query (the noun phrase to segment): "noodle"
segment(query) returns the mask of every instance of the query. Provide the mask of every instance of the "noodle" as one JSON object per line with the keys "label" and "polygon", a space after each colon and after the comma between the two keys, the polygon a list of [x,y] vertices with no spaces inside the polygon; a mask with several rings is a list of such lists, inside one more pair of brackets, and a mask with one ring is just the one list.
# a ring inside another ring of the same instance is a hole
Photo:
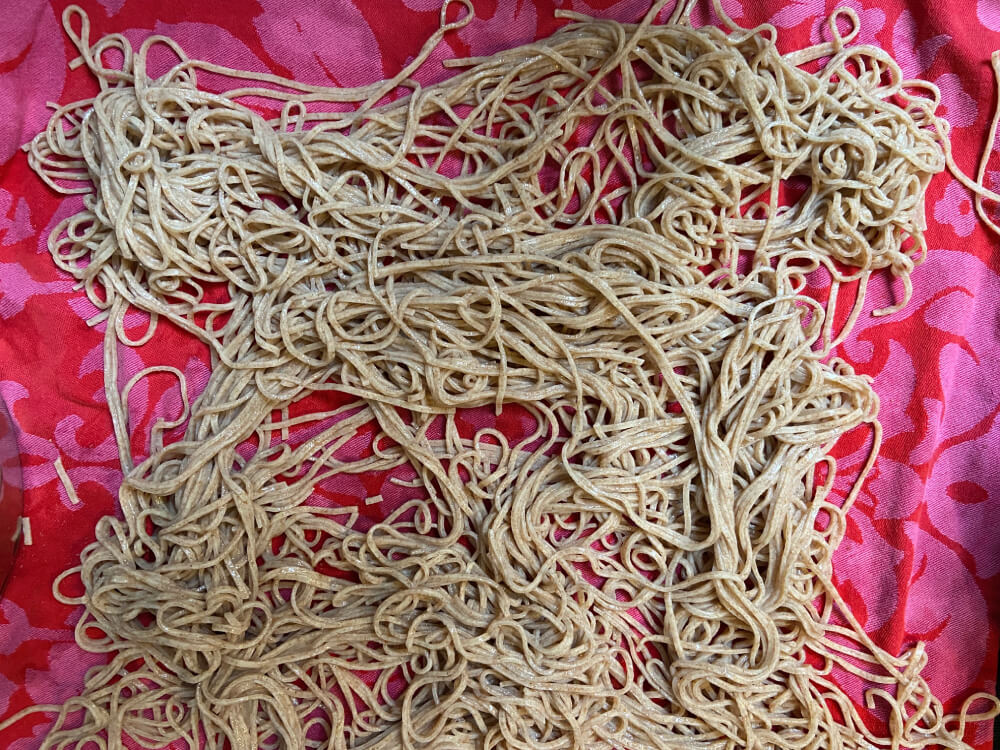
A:
{"label": "noodle", "polygon": [[60,455],[57,456],[53,464],[58,478],[66,493],[68,499],[72,505],[78,505],[81,501],[64,466]]}
{"label": "noodle", "polygon": [[[58,713],[43,747],[123,747],[123,742],[215,748],[775,748],[962,747],[966,723],[995,715],[971,697],[958,717],[948,716],[919,674],[927,658],[920,644],[895,657],[869,640],[831,584],[831,556],[844,532],[844,517],[879,449],[878,401],[867,380],[828,354],[858,319],[871,273],[885,269],[901,280],[905,305],[911,269],[924,257],[923,189],[946,165],[946,124],[935,115],[936,88],[906,81],[887,53],[842,37],[781,57],[771,29],[692,28],[688,2],[657,26],[658,3],[637,26],[577,17],[547,40],[461,63],[458,75],[429,88],[408,80],[445,33],[470,21],[447,22],[399,77],[359,89],[322,88],[188,59],[170,39],[153,36],[134,49],[118,34],[90,44],[87,16],[70,7],[63,24],[102,88],[96,98],[59,108],[30,148],[30,162],[49,186],[83,195],[83,209],[56,227],[49,244],[56,264],[81,282],[105,326],[105,386],[122,461],[121,516],[102,518],[80,564],[55,582],[57,599],[86,608],[75,634],[82,648],[111,655],[66,705],[29,708]],[[119,386],[119,347],[145,345],[166,319],[209,347],[212,377],[190,403],[182,372],[158,366]],[[149,458],[134,462],[126,406],[131,387],[152,371],[179,378],[184,413],[155,427]],[[832,493],[836,464],[826,453],[842,434],[864,424],[874,431],[866,469],[842,504]],[[888,716],[885,735],[871,728],[835,680],[846,671],[866,681],[868,706]],[[358,507],[317,499],[372,475],[386,477]],[[833,289],[825,306],[802,295],[807,274],[829,273]],[[858,296],[841,330],[833,330],[838,291],[856,281]],[[155,45],[167,45],[180,61],[158,78],[146,72]],[[212,93],[197,85],[204,72],[239,80],[236,89]],[[137,339],[125,330],[127,310],[149,313],[150,327]],[[114,47],[124,56],[121,70],[105,68],[101,54]],[[66,595],[62,583],[79,575],[85,594]],[[355,103],[347,113],[317,104]]]}

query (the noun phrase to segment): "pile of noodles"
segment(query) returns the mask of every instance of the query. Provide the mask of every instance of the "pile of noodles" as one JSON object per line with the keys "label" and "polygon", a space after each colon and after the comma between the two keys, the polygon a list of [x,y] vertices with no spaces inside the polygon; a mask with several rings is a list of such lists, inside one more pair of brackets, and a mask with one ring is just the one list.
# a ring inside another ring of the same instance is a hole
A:
{"label": "pile of noodles", "polygon": [[[394,79],[356,90],[322,88],[191,60],[169,39],[152,36],[136,50],[119,34],[92,43],[83,11],[68,9],[63,23],[102,88],[97,97],[60,108],[29,149],[36,172],[60,191],[82,193],[84,208],[52,233],[51,253],[103,312],[107,393],[125,473],[118,516],[103,518],[77,569],[84,595],[55,594],[86,609],[75,634],[82,648],[111,655],[65,706],[28,708],[59,713],[43,747],[148,747],[530,749],[962,747],[967,721],[993,716],[994,707],[947,716],[919,674],[927,658],[919,645],[895,657],[868,640],[831,585],[831,562],[851,499],[832,493],[836,465],[826,452],[844,432],[868,423],[878,442],[877,399],[868,381],[828,354],[857,318],[870,274],[883,268],[905,282],[923,254],[923,189],[949,159],[936,88],[906,81],[886,52],[834,40],[782,57],[769,28],[692,28],[689,2],[655,25],[660,3],[636,26],[575,16],[550,39],[458,64],[463,70],[442,84],[422,88],[409,78],[444,34],[469,21],[471,6],[442,26],[413,64]],[[119,387],[119,347],[146,344],[164,319],[197,338],[211,351],[211,378],[176,421],[155,426],[150,457],[133,464],[127,394],[142,377],[171,367],[150,367]],[[371,490],[362,506],[317,501],[324,490],[379,475],[392,501]],[[838,672],[864,680],[868,707],[885,718],[885,737],[870,728],[837,681]],[[807,274],[824,269],[833,281],[825,308],[802,294]],[[168,45],[180,62],[158,78],[147,76],[146,61],[155,45]],[[844,325],[835,330],[833,306],[848,281],[861,289]],[[130,340],[124,316],[133,309],[150,314],[149,333]],[[197,86],[206,73],[244,85],[218,94]],[[125,59],[118,69],[102,61],[114,49]]]}

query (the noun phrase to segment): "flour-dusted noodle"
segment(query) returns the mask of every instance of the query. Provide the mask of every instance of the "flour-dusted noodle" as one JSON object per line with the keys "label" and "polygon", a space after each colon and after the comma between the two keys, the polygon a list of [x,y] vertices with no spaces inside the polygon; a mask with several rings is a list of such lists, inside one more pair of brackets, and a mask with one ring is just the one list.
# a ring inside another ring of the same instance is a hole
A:
{"label": "flour-dusted noodle", "polygon": [[61,455],[57,455],[53,463],[56,474],[66,494],[68,499],[72,505],[78,505],[81,501],[61,459]]}
{"label": "flour-dusted noodle", "polygon": [[[121,35],[92,43],[83,11],[67,9],[63,23],[102,89],[94,99],[61,107],[29,150],[34,169],[54,188],[83,194],[84,208],[53,231],[50,245],[56,264],[79,280],[106,322],[105,389],[122,458],[121,518],[104,517],[78,566],[56,581],[57,598],[86,608],[75,635],[83,648],[112,657],[65,706],[29,708],[59,712],[43,747],[121,747],[124,736],[152,748],[178,741],[192,748],[775,748],[962,747],[966,722],[995,714],[972,697],[957,717],[947,716],[919,674],[926,658],[921,645],[894,657],[869,640],[831,584],[831,555],[843,535],[845,515],[878,449],[877,399],[867,380],[828,354],[858,318],[871,273],[886,268],[909,290],[909,273],[923,256],[923,188],[945,165],[946,130],[932,85],[908,83],[884,51],[835,40],[781,57],[770,29],[692,28],[688,2],[657,26],[660,3],[636,26],[576,17],[549,39],[462,63],[454,78],[427,88],[408,80],[443,34],[469,20],[447,22],[400,77],[360,89],[328,89],[190,60],[169,38],[151,37],[135,51]],[[144,344],[166,319],[208,346],[213,369],[208,383],[177,420],[159,425],[150,457],[133,465],[125,388],[118,386],[118,346]],[[843,433],[864,424],[873,429],[872,457],[844,503],[832,491],[837,466],[827,450]],[[865,679],[871,705],[889,717],[886,737],[870,729],[835,679],[839,670]],[[316,502],[325,489],[377,473],[388,478],[358,506]],[[824,307],[800,293],[814,270],[830,274],[833,292]],[[179,63],[155,79],[145,67],[152,46],[167,44]],[[860,290],[843,326],[833,324],[838,291],[856,281]],[[208,92],[196,80],[206,71],[239,79],[232,91]],[[152,316],[143,337],[129,338],[123,321],[131,308]],[[341,402],[316,411],[301,405],[335,391]],[[103,50],[122,52],[121,70],[104,67]],[[78,575],[85,593],[69,597],[62,583]],[[354,102],[350,112],[330,112],[322,103]]]}

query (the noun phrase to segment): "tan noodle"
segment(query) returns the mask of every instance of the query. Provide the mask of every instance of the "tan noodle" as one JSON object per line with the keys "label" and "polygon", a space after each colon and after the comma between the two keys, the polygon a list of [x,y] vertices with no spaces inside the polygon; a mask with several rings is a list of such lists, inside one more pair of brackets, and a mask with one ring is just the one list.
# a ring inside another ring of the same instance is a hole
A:
{"label": "tan noodle", "polygon": [[[151,37],[135,50],[117,34],[92,43],[83,11],[68,8],[63,23],[102,89],[95,98],[60,108],[29,149],[33,166],[54,188],[83,194],[83,209],[56,228],[50,246],[57,265],[81,281],[105,323],[106,388],[125,473],[118,517],[103,518],[81,562],[56,584],[59,600],[86,608],[75,635],[82,648],[111,655],[65,706],[28,708],[59,713],[43,747],[121,747],[124,736],[146,746],[261,748],[775,748],[962,747],[966,722],[992,716],[994,705],[946,716],[920,675],[926,656],[918,644],[897,657],[875,646],[844,607],[831,583],[831,562],[851,499],[831,492],[836,466],[826,451],[844,432],[867,423],[878,442],[877,399],[867,380],[828,354],[858,316],[870,274],[885,268],[904,282],[923,255],[923,188],[945,165],[946,123],[935,115],[937,89],[903,77],[886,52],[834,40],[782,57],[773,44],[774,28],[692,28],[689,2],[658,26],[659,3],[638,26],[578,17],[547,40],[457,64],[461,73],[424,88],[408,79],[445,33],[469,21],[471,6],[442,28],[400,77],[356,90],[322,88],[191,60],[168,38]],[[150,457],[133,464],[127,391],[152,372],[185,380],[175,368],[151,367],[120,388],[119,347],[144,345],[165,319],[206,344],[211,354],[211,380],[175,421],[155,426]],[[887,717],[887,734],[869,728],[836,678],[849,672],[866,680],[868,706]],[[359,507],[316,500],[364,477],[386,477]],[[834,289],[826,309],[801,294],[807,273],[826,269]],[[861,289],[845,325],[836,331],[832,306],[851,281]],[[157,78],[146,72],[152,48],[166,46],[179,62]],[[130,309],[150,314],[150,329],[137,338],[124,321]],[[221,94],[198,87],[198,76],[229,81]],[[119,70],[104,65],[112,49],[125,58]],[[382,502],[391,510],[383,520],[367,506]],[[78,575],[82,596],[64,593]]]}

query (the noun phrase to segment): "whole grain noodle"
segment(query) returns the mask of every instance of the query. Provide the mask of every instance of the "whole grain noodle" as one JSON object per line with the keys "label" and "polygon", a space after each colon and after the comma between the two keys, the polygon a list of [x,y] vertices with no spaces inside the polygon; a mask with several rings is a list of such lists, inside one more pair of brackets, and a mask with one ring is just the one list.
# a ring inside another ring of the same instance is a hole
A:
{"label": "whole grain noodle", "polygon": [[[27,709],[58,712],[43,747],[122,747],[125,737],[148,747],[267,748],[775,748],[962,747],[966,724],[997,712],[979,695],[950,717],[919,675],[927,657],[919,644],[894,657],[870,641],[831,585],[831,558],[861,479],[843,501],[827,449],[846,431],[867,423],[878,445],[877,399],[867,380],[828,354],[857,318],[871,273],[885,268],[902,281],[905,303],[910,272],[923,256],[923,188],[951,157],[933,85],[906,81],[885,51],[859,45],[832,26],[833,41],[781,56],[771,27],[726,29],[691,27],[689,2],[658,25],[659,2],[637,26],[577,16],[547,40],[459,63],[455,77],[427,88],[409,79],[444,35],[472,18],[467,1],[400,76],[356,90],[324,88],[188,59],[167,37],[152,36],[135,49],[119,34],[92,43],[84,12],[68,8],[63,25],[102,87],[96,98],[59,108],[30,148],[31,164],[52,187],[83,194],[83,209],[57,226],[49,242],[56,263],[81,282],[105,326],[106,389],[124,471],[119,516],[103,518],[79,565],[56,582],[58,600],[85,607],[75,635],[82,648],[110,655],[66,704]],[[119,348],[151,341],[163,319],[207,345],[213,370],[207,384],[174,421],[155,425],[148,459],[133,459],[127,403],[130,388],[154,371],[186,381],[176,368],[150,368],[120,386]],[[317,501],[324,489],[386,476],[362,507]],[[865,680],[867,706],[887,718],[884,730],[871,729],[836,679],[847,672]],[[802,294],[807,274],[826,269],[831,300],[823,307]],[[151,49],[166,45],[179,62],[157,78],[146,72]],[[844,326],[834,327],[836,300],[856,281],[859,291]],[[138,337],[124,320],[128,310],[148,312],[151,325]],[[227,92],[198,88],[198,76],[230,82]],[[63,593],[69,577],[83,579],[83,595]],[[120,69],[103,62],[112,49],[124,58]]]}

